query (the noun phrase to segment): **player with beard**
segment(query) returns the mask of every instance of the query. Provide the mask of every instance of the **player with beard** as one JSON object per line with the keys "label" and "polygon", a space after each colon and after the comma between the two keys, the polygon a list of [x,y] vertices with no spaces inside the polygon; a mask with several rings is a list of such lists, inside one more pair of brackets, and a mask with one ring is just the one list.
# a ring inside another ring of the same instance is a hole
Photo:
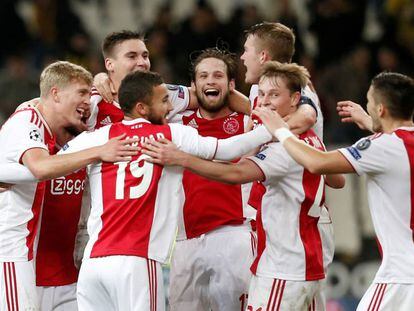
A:
{"label": "player with beard", "polygon": [[[185,200],[179,222],[177,240],[172,256],[170,278],[170,310],[244,310],[251,274],[249,269],[254,257],[255,236],[251,229],[250,222],[255,217],[255,210],[247,205],[248,185],[231,185],[209,180],[185,169],[183,176],[183,188]],[[202,51],[194,61],[192,69],[192,84],[198,100],[199,108],[182,115],[182,123],[196,129],[200,135],[226,138],[245,132],[249,117],[232,111],[229,107],[228,101],[229,93],[236,87],[234,83],[236,64],[232,54],[214,48]]]}
{"label": "player with beard", "polygon": [[[59,156],[53,154],[57,136],[68,130],[72,131],[85,125],[85,113],[89,106],[89,97],[92,80],[91,74],[82,67],[66,62],[55,62],[44,69],[40,78],[40,102],[37,108],[28,108],[15,112],[3,126],[0,132],[0,141],[3,148],[0,153],[0,164],[9,168],[1,170],[9,175],[10,179],[22,179],[31,174],[31,179],[22,184],[17,184],[0,195],[0,277],[1,310],[39,310],[39,301],[35,286],[34,255],[36,251],[38,226],[45,189],[45,183],[36,181],[64,176],[93,162],[101,160],[110,161],[123,161],[125,157],[136,154],[136,148],[124,145],[135,141],[131,140],[120,141],[119,137],[102,146],[97,146],[75,154]],[[16,180],[2,180],[10,183]]]}
{"label": "player with beard", "polygon": [[[166,168],[146,162],[144,154],[137,154],[129,162],[115,163],[96,163],[87,168],[91,187],[91,212],[88,222],[88,231],[90,238],[86,247],[78,284],[78,305],[80,310],[102,310],[110,308],[120,310],[164,310],[164,295],[161,264],[166,262],[174,239],[177,225],[178,212],[182,202],[179,194],[183,170],[175,168]],[[119,91],[120,106],[125,114],[125,119],[121,122],[87,133],[83,133],[68,143],[63,152],[73,152],[95,144],[101,144],[119,133],[127,133],[128,137],[134,137],[141,143],[149,139],[168,138],[176,143],[182,149],[205,158],[214,158],[228,160],[238,157],[269,139],[270,135],[263,127],[249,133],[225,139],[199,136],[195,129],[178,124],[166,124],[166,117],[172,108],[169,98],[167,88],[157,73],[137,71],[127,75],[122,82]],[[208,94],[209,88],[215,88],[215,96],[220,97],[221,86],[214,84],[204,89]]]}

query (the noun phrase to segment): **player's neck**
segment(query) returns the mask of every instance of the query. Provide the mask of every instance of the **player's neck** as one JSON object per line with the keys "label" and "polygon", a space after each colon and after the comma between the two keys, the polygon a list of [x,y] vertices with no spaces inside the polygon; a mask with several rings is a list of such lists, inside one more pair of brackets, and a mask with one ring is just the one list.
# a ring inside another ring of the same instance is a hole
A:
{"label": "player's neck", "polygon": [[208,111],[202,107],[200,105],[199,109],[200,115],[204,118],[208,120],[211,120],[221,118],[230,115],[232,112],[229,107],[226,106],[219,110],[220,111],[212,112]]}
{"label": "player's neck", "polygon": [[55,136],[57,132],[59,127],[59,120],[54,112],[50,109],[51,103],[48,103],[47,99],[44,99],[40,98],[40,101],[36,108],[40,113],[50,129],[50,130]]}
{"label": "player's neck", "polygon": [[398,128],[405,127],[413,127],[414,125],[413,121],[411,120],[399,120],[393,119],[389,118],[391,119],[386,119],[382,121],[382,126],[384,134],[385,133],[391,133],[398,129]]}
{"label": "player's neck", "polygon": [[109,77],[112,82],[114,86],[114,88],[117,92],[113,94],[112,94],[114,98],[115,101],[119,103],[118,96],[118,92],[122,79],[121,80],[117,79],[114,75],[110,75],[109,73]]}

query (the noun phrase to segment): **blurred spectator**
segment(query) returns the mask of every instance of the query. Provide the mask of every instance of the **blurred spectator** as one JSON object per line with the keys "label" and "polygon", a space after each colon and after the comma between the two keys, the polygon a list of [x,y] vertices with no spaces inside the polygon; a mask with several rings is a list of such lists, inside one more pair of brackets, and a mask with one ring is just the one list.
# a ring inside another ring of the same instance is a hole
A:
{"label": "blurred spectator", "polygon": [[172,51],[173,67],[177,78],[176,82],[183,84],[189,84],[189,76],[190,60],[189,56],[193,51],[197,51],[214,46],[221,40],[228,41],[223,30],[222,26],[218,20],[213,8],[204,0],[199,0],[192,15],[181,23],[178,31],[172,39]]}
{"label": "blurred spectator", "polygon": [[355,141],[365,134],[354,124],[341,124],[336,111],[336,102],[344,100],[351,100],[363,105],[366,101],[366,90],[369,88],[371,75],[370,72],[370,60],[371,58],[370,51],[367,46],[359,45],[346,56],[340,62],[325,69],[319,77],[318,83],[316,86],[324,109],[325,121],[325,141],[329,143],[347,143]]}
{"label": "blurred spectator", "polygon": [[27,60],[22,56],[16,54],[7,58],[5,64],[5,68],[0,73],[0,114],[7,118],[13,113],[18,105],[25,101],[39,96],[38,79],[36,75],[29,68]]}
{"label": "blurred spectator", "polygon": [[24,23],[20,16],[17,14],[16,7],[19,1],[13,0],[2,0],[0,3],[0,23],[1,37],[5,40],[2,45],[0,52],[0,65],[4,63],[5,58],[17,52],[27,49],[30,45],[31,39]]}
{"label": "blurred spectator", "polygon": [[362,39],[362,32],[365,20],[365,12],[367,0],[312,0],[310,6],[313,19],[310,30],[314,32],[318,41],[318,52],[317,63],[318,67],[325,66],[337,60],[351,51]]}

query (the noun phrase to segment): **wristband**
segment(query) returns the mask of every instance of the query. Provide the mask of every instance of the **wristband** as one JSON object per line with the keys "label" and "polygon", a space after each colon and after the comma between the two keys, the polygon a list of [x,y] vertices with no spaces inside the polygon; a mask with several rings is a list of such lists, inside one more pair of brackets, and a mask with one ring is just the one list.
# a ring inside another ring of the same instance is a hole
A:
{"label": "wristband", "polygon": [[282,127],[284,128],[279,128],[274,131],[274,135],[279,141],[279,142],[283,144],[286,139],[290,137],[293,137],[294,135],[289,129]]}

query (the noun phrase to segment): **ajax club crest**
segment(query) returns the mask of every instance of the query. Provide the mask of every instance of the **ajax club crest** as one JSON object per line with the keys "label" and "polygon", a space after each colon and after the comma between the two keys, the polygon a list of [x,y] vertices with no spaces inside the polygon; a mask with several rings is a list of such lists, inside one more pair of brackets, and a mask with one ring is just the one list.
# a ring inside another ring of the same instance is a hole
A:
{"label": "ajax club crest", "polygon": [[228,134],[236,134],[239,129],[240,125],[238,120],[232,117],[228,117],[230,118],[226,118],[223,123],[223,130]]}

